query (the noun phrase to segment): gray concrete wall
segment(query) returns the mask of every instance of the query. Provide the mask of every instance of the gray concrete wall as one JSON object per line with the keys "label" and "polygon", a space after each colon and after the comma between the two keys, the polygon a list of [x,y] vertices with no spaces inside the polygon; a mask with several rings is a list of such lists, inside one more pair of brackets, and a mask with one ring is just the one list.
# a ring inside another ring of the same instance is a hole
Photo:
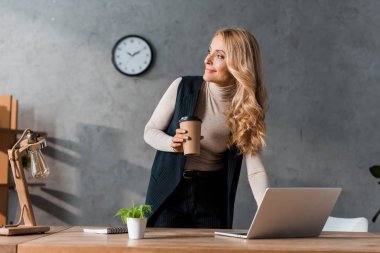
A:
{"label": "gray concrete wall", "polygon": [[[45,149],[52,172],[44,187],[30,189],[37,219],[40,224],[115,225],[121,222],[112,216],[118,208],[130,205],[131,201],[144,202],[151,165],[155,151],[143,141],[143,128],[160,98],[172,80],[179,76],[201,74],[203,70],[203,59],[215,29],[226,26],[242,26],[253,32],[261,44],[266,80],[270,98],[270,108],[267,115],[268,137],[263,157],[272,186],[343,186],[343,192],[333,212],[335,216],[347,217],[364,216],[370,219],[380,207],[380,187],[367,171],[371,165],[380,163],[380,121],[379,117],[380,99],[380,36],[378,29],[380,22],[380,1],[350,1],[344,0],[328,1],[256,1],[200,0],[188,1],[166,0],[95,1],[53,0],[0,0],[0,94],[13,94],[20,102],[19,127],[47,132],[49,148]],[[115,70],[111,62],[111,49],[117,40],[126,34],[138,34],[146,37],[154,46],[156,60],[150,71],[143,76],[131,78],[122,75]],[[235,227],[247,227],[256,209],[244,167],[242,171],[236,202]],[[380,221],[370,225],[371,231],[380,230]],[[14,217],[15,202],[13,197],[11,221]]]}

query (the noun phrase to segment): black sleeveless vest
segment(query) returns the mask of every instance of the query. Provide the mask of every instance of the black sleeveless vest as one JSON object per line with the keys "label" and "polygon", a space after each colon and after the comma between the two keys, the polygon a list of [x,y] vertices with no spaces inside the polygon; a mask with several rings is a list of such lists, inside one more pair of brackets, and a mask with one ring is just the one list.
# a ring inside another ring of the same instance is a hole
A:
{"label": "black sleeveless vest", "polygon": [[[157,151],[152,168],[151,175],[146,198],[146,204],[152,205],[153,213],[148,219],[148,226],[151,226],[152,221],[156,212],[180,182],[185,162],[185,158],[183,153]],[[170,136],[175,136],[175,131],[179,126],[179,119],[184,116],[193,115],[195,110],[198,96],[203,80],[202,76],[184,76],[178,88],[174,113],[166,132]],[[235,146],[225,152],[225,163],[227,171],[227,188],[228,192],[226,198],[228,208],[227,213],[226,228],[232,228],[233,215],[235,198],[242,162],[242,155],[238,155],[237,149]]]}

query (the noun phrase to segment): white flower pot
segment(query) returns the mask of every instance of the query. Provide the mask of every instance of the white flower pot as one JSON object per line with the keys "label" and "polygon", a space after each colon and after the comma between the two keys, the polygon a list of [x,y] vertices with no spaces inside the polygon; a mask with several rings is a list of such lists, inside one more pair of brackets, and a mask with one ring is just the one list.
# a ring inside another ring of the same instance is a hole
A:
{"label": "white flower pot", "polygon": [[144,238],[145,230],[147,223],[147,219],[135,218],[127,218],[127,225],[128,229],[129,239],[142,239]]}

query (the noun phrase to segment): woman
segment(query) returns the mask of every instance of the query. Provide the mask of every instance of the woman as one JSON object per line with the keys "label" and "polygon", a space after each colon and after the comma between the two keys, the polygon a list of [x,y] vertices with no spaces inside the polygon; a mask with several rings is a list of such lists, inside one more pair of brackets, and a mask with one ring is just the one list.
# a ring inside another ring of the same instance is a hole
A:
{"label": "woman", "polygon": [[[243,28],[221,29],[215,33],[204,61],[205,71],[202,77],[182,77],[174,81],[163,96],[145,128],[144,138],[147,143],[158,150],[153,164],[146,202],[153,206],[153,212],[148,221],[148,226],[168,227],[231,228],[236,191],[243,155],[246,159],[249,182],[257,203],[259,206],[268,183],[267,176],[260,158],[260,151],[264,145],[265,129],[264,117],[267,106],[267,96],[263,81],[263,74],[258,44],[253,35]],[[179,128],[179,118],[196,114],[202,121],[201,132],[204,137],[201,141],[201,154],[197,157],[184,157],[182,144],[187,140],[186,130]]]}

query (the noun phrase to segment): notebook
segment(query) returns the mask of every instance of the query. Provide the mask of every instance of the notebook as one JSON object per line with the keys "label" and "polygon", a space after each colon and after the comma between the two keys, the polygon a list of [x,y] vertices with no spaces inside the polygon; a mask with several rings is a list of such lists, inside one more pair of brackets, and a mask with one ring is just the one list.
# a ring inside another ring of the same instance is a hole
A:
{"label": "notebook", "polygon": [[103,227],[89,228],[85,228],[84,227],[83,232],[89,233],[106,234],[113,234],[128,233],[128,230],[126,226],[124,227]]}
{"label": "notebook", "polygon": [[267,188],[262,202],[255,215],[248,231],[227,232],[223,231],[216,231],[215,235],[229,236],[250,239],[283,238],[315,237],[319,236],[341,192],[342,188]]}

